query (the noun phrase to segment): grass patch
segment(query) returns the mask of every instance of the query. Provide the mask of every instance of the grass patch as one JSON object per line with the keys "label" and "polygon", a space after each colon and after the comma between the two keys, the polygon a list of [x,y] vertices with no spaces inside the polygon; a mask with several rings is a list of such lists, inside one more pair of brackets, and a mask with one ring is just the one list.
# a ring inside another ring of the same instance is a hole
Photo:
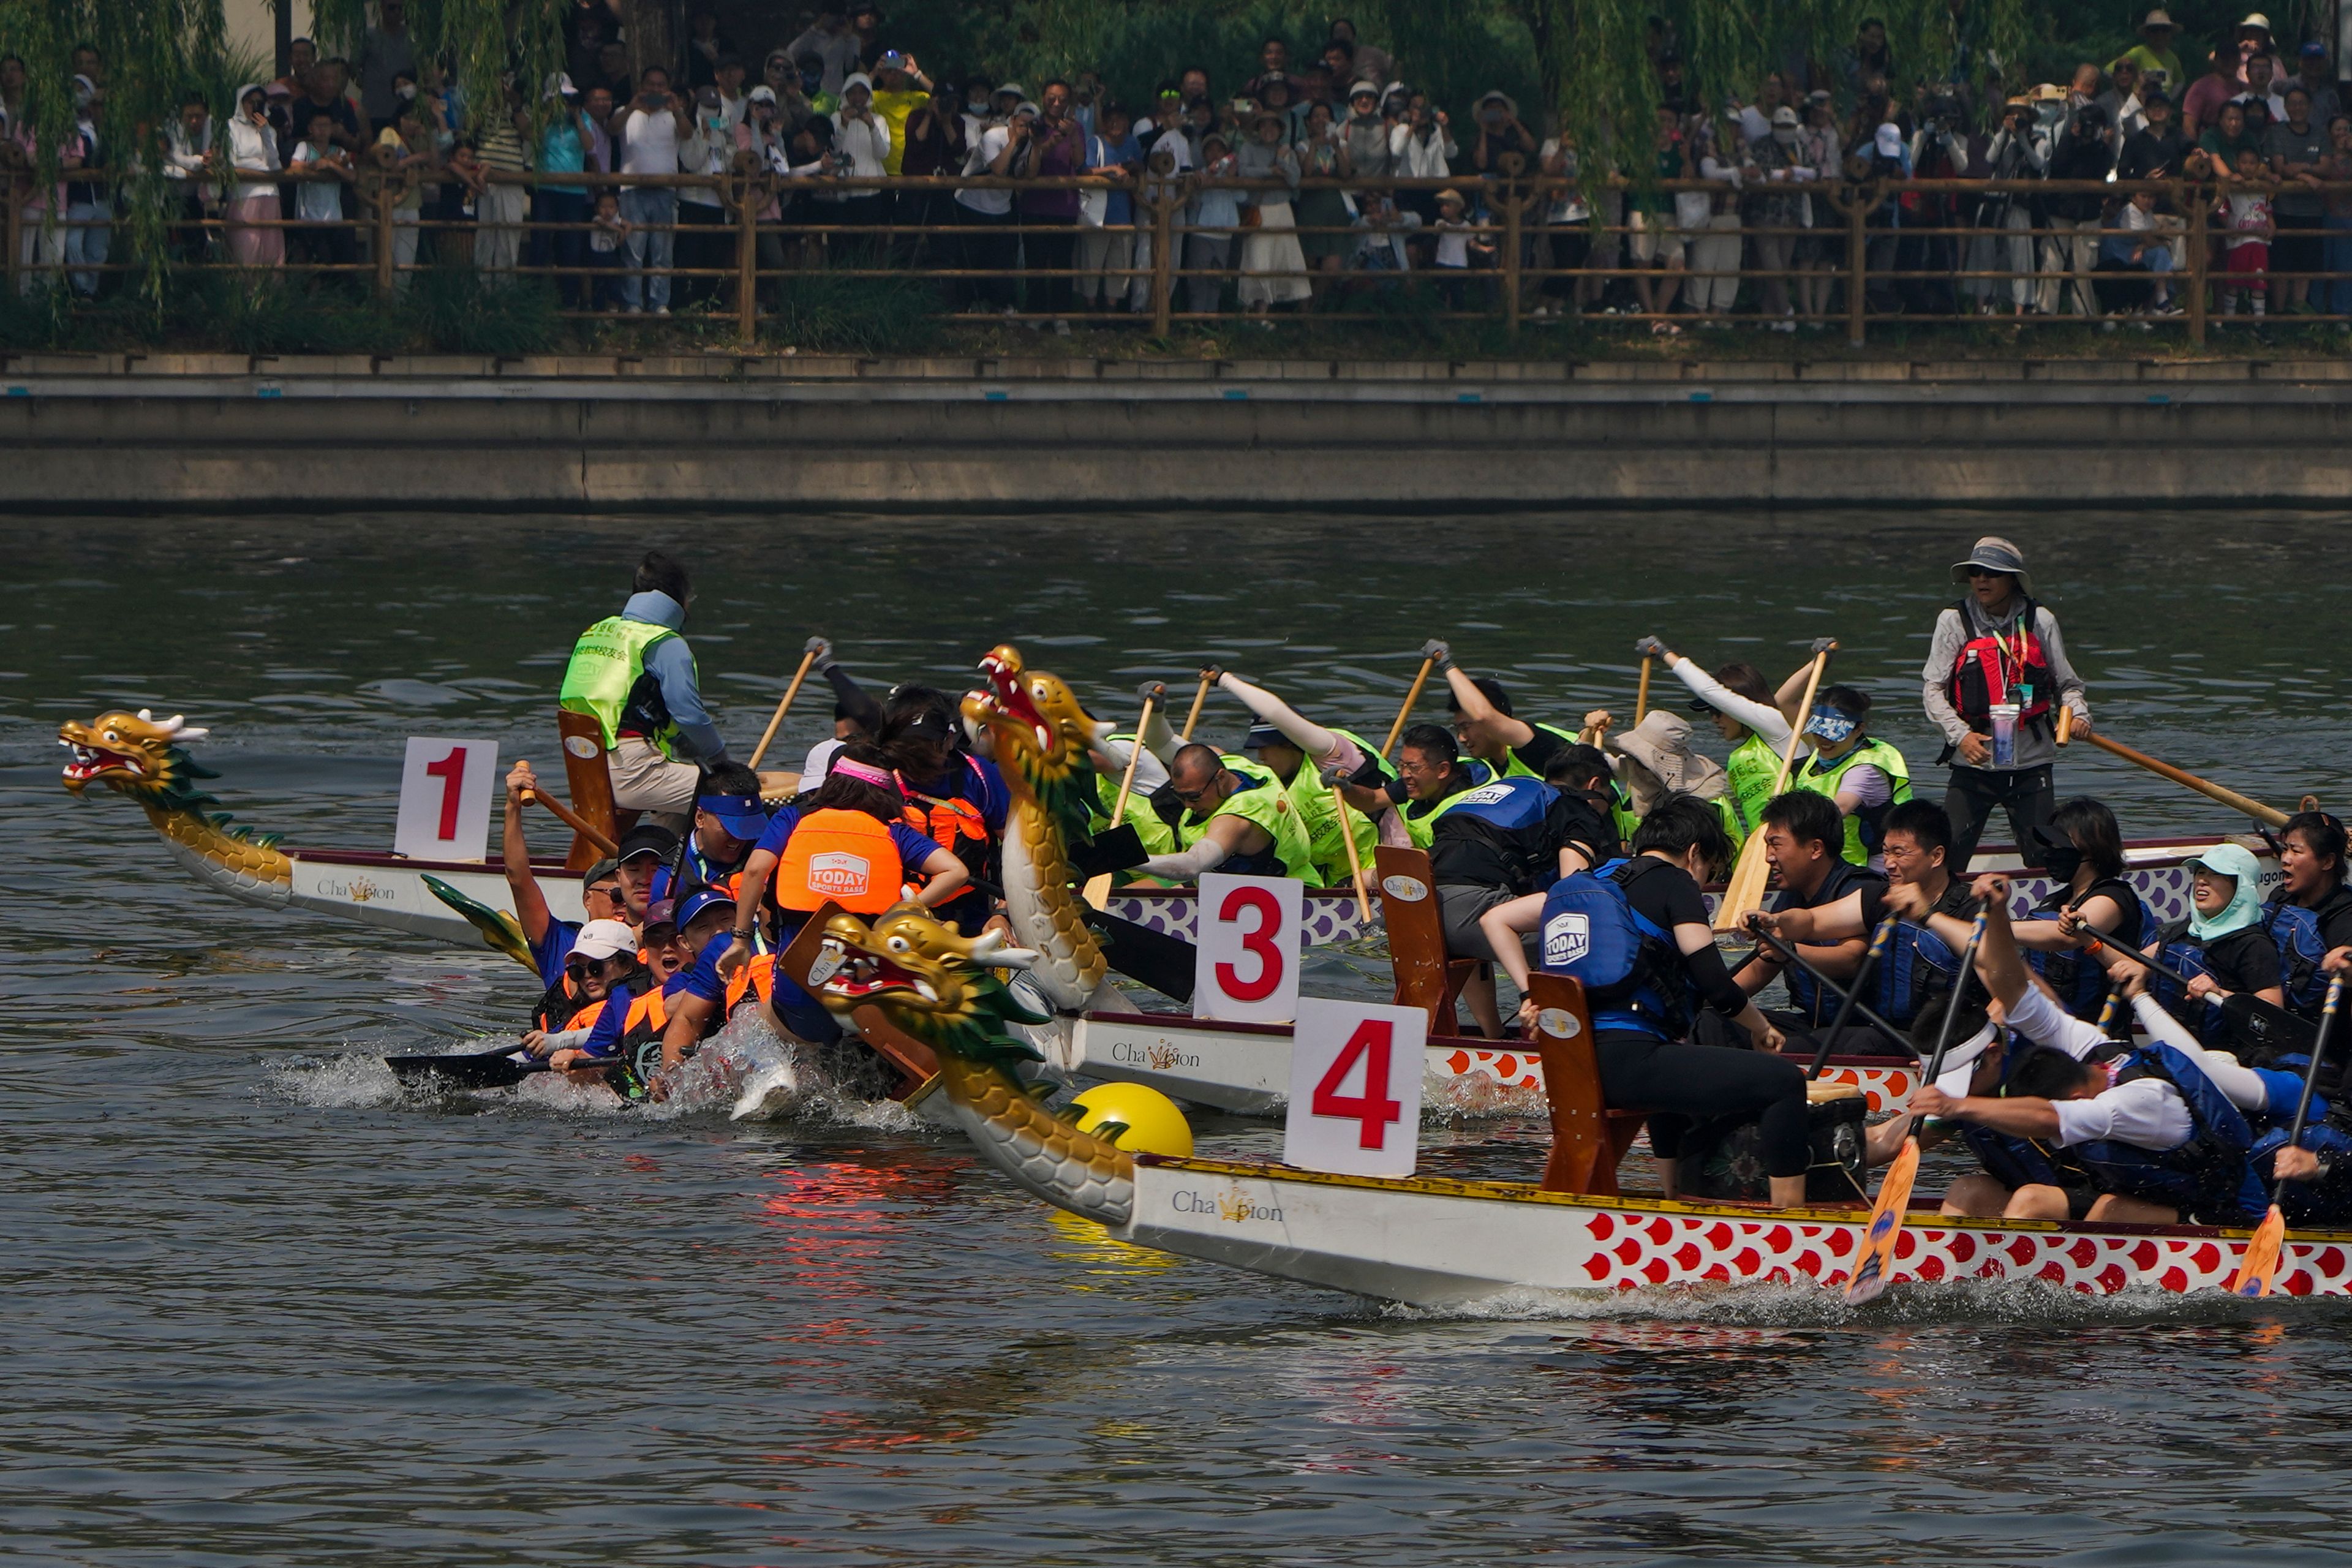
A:
{"label": "grass patch", "polygon": [[556,290],[543,280],[483,275],[468,266],[446,264],[415,271],[397,307],[407,337],[441,353],[515,356],[551,352],[566,336]]}
{"label": "grass patch", "polygon": [[777,309],[762,317],[761,334],[764,342],[804,351],[877,356],[922,354],[941,338],[941,297],[937,285],[916,278],[845,277],[820,270],[788,274],[779,280]]}

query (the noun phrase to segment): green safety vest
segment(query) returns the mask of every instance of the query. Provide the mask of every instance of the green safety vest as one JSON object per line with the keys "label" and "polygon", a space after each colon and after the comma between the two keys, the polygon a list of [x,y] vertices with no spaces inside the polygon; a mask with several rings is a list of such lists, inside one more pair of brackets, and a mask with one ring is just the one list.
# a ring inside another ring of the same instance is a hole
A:
{"label": "green safety vest", "polygon": [[1843,858],[1856,865],[1865,865],[1881,837],[1876,826],[1889,806],[1913,798],[1907,765],[1901,752],[1886,742],[1864,735],[1854,748],[1823,767],[1818,754],[1800,769],[1791,785],[1835,798],[1844,772],[1864,763],[1881,768],[1893,786],[1887,805],[1846,816]]}
{"label": "green safety vest", "polygon": [[[632,690],[645,672],[645,655],[653,645],[679,635],[676,630],[616,614],[593,625],[580,636],[566,668],[560,689],[560,708],[593,716],[599,722],[605,750],[615,747],[618,724]],[[677,731],[672,722],[652,740],[664,755],[673,755]]]}
{"label": "green safety vest", "polygon": [[[1319,773],[1310,760],[1303,763],[1287,787],[1307,833],[1315,869],[1322,886],[1336,888],[1351,885],[1353,873],[1341,827],[1356,841],[1357,862],[1370,873],[1378,843],[1378,828],[1371,819],[1352,806],[1335,805],[1331,789],[1320,782]],[[1395,776],[1395,771],[1367,741],[1350,731],[1336,729],[1333,733],[1355,744],[1367,759],[1375,763],[1383,779]]]}
{"label": "green safety vest", "polygon": [[1407,801],[1402,808],[1402,814],[1409,840],[1414,847],[1427,851],[1433,847],[1434,825],[1455,796],[1491,782],[1497,776],[1490,766],[1479,759],[1466,757],[1464,762],[1472,775],[1472,783],[1465,788],[1432,802]]}
{"label": "green safety vest", "polygon": [[1730,752],[1726,765],[1727,777],[1725,799],[1731,804],[1735,841],[1742,841],[1759,821],[1761,812],[1771,797],[1782,758],[1762,736],[1753,732]]}
{"label": "green safety vest", "polygon": [[1283,875],[1312,882],[1316,868],[1307,832],[1288,790],[1270,768],[1238,755],[1221,755],[1224,767],[1252,785],[1234,793],[1207,819],[1187,810],[1173,828],[1181,849],[1189,847],[1204,837],[1211,823],[1218,816],[1237,816],[1263,829],[1272,837],[1274,852],[1283,868]]}
{"label": "green safety vest", "polygon": [[[1541,777],[1540,773],[1523,763],[1515,750],[1507,752],[1507,764],[1503,770],[1503,776]],[[1570,744],[1580,743],[1576,733],[1551,725],[1523,721],[1538,732],[1549,734]]]}
{"label": "green safety vest", "polygon": [[[1176,833],[1152,807],[1146,792],[1139,787],[1130,792],[1123,825],[1132,826],[1148,855],[1170,854],[1179,847]],[[1107,830],[1117,804],[1121,779],[1119,774],[1097,773],[1097,806],[1093,814],[1093,826],[1096,832]],[[1123,733],[1108,736],[1109,741],[1140,743],[1136,736]],[[1120,873],[1122,880],[1132,874]]]}

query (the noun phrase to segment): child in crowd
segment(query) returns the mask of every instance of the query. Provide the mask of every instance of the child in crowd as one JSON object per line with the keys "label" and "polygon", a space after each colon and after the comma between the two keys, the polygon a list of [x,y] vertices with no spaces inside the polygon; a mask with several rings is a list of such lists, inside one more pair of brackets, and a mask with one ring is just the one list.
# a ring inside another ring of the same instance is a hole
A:
{"label": "child in crowd", "polygon": [[591,229],[584,256],[585,266],[614,275],[595,278],[589,304],[592,310],[617,312],[623,309],[621,280],[617,275],[631,226],[620,216],[618,191],[606,185],[596,192]]}
{"label": "child in crowd", "polygon": [[2241,301],[2249,301],[2250,313],[2258,318],[2267,315],[2266,278],[2273,223],[2269,188],[2256,184],[2263,175],[2261,156],[2250,148],[2239,151],[2236,179],[2217,212],[2230,236],[2221,286],[2221,314],[2237,315]]}
{"label": "child in crowd", "polygon": [[[2156,192],[2145,189],[2135,192],[2117,210],[2112,224],[2103,232],[2097,271],[2108,275],[2099,281],[2102,306],[2109,311],[2169,310],[2168,287],[2163,276],[2170,271],[2172,257],[2168,242],[2156,228]],[[2137,278],[2113,279],[2115,273],[2143,275]]]}
{"label": "child in crowd", "polygon": [[353,179],[350,155],[331,140],[337,125],[331,114],[320,112],[309,117],[305,138],[295,145],[286,169],[299,178],[294,208],[299,223],[322,226],[294,231],[297,258],[313,265],[356,264],[356,237],[343,225],[341,187]]}
{"label": "child in crowd", "polygon": [[1465,217],[1465,203],[1460,192],[1448,188],[1437,195],[1438,219],[1431,226],[1435,235],[1433,266],[1448,309],[1460,310],[1466,307],[1466,274],[1474,266],[1490,263],[1496,247],[1475,237],[1478,226]]}

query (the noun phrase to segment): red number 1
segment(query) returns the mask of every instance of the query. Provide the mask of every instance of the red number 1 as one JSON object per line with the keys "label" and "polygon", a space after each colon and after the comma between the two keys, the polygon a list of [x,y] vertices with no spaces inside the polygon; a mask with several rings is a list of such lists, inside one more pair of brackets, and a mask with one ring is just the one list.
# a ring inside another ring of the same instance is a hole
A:
{"label": "red number 1", "polygon": [[[1388,1097],[1393,1026],[1386,1019],[1367,1019],[1360,1022],[1334,1062],[1315,1088],[1309,1108],[1317,1115],[1360,1121],[1360,1147],[1377,1151],[1384,1147],[1387,1126],[1402,1120],[1402,1106]],[[1340,1093],[1344,1080],[1360,1058],[1367,1061],[1363,1095],[1350,1096]]]}
{"label": "red number 1", "polygon": [[439,762],[428,764],[424,771],[429,776],[442,779],[444,784],[437,838],[454,841],[457,834],[457,824],[467,748],[458,747]]}
{"label": "red number 1", "polygon": [[1257,1002],[1273,994],[1283,979],[1283,952],[1273,935],[1281,921],[1281,903],[1268,889],[1245,885],[1230,890],[1218,910],[1217,917],[1223,922],[1236,923],[1240,913],[1254,910],[1259,918],[1255,930],[1241,936],[1242,947],[1259,960],[1256,976],[1243,983],[1234,965],[1226,962],[1216,964],[1216,980],[1227,995],[1239,1002]]}

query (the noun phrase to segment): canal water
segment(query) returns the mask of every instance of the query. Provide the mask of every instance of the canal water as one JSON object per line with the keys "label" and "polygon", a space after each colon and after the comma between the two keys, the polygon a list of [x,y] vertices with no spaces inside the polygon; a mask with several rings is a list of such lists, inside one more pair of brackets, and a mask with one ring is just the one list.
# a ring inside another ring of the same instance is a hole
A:
{"label": "canal water", "polygon": [[[648,1117],[541,1100],[404,1099],[374,1058],[511,1027],[531,1000],[520,971],[491,954],[236,904],[189,881],[126,801],[59,790],[55,726],[116,706],[187,714],[226,810],[297,842],[388,848],[404,735],[485,736],[552,766],[552,692],[572,637],[619,604],[635,553],[659,542],[697,574],[689,634],[727,733],[747,748],[813,630],[863,679],[961,682],[989,644],[1010,639],[1108,713],[1213,658],[1324,717],[1378,732],[1433,634],[1553,721],[1632,702],[1636,636],[1782,671],[1822,635],[1921,774],[1936,780],[1916,673],[1951,563],[1989,526],[2022,543],[2113,734],[2274,803],[2347,797],[2342,520],[2140,510],[1998,519],[1891,506],[1808,520],[1710,515],[813,517],[15,519],[0,679],[0,784],[13,875],[0,924],[7,1098],[0,1116],[1,1552],[10,1563],[107,1564],[1164,1563],[2335,1563],[2347,1555],[2341,1394],[2352,1373],[2352,1314],[2326,1306],[1906,1291],[1852,1314],[1812,1289],[1407,1312],[1121,1247],[1013,1193],[950,1138],[850,1102],[785,1122],[735,1124],[709,1105]],[[2241,829],[2218,806],[2076,746],[2060,784],[2109,799],[2132,836]],[[1434,1158],[1531,1174],[1542,1150],[1532,1123],[1432,1124]],[[1321,953],[1309,991],[1373,994],[1376,957]],[[1205,1149],[1272,1155],[1271,1129],[1203,1121]],[[786,728],[785,762],[830,727],[807,698]],[[1237,741],[1242,711],[1213,702],[1203,733]]]}

